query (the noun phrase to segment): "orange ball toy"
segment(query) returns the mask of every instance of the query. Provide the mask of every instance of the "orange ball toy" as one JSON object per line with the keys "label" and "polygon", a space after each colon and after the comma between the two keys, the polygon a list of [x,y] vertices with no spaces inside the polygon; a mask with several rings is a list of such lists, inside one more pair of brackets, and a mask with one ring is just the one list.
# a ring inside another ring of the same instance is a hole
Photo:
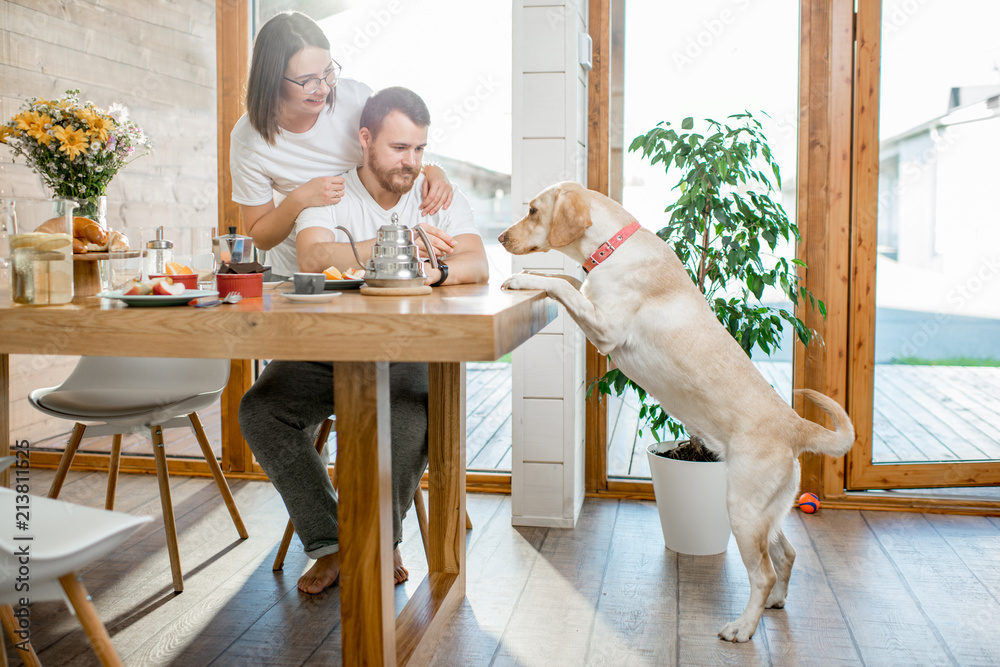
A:
{"label": "orange ball toy", "polygon": [[800,510],[805,513],[815,513],[819,508],[820,503],[818,498],[814,493],[808,492],[801,495],[798,502]]}

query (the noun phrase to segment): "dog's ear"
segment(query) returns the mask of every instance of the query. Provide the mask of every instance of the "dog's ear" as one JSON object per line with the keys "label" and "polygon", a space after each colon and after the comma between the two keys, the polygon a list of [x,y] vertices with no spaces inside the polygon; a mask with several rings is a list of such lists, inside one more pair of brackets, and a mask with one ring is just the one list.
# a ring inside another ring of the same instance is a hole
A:
{"label": "dog's ear", "polygon": [[557,248],[565,246],[581,237],[586,229],[592,225],[590,214],[590,207],[584,192],[579,192],[563,188],[557,192],[553,208],[548,240],[550,247]]}

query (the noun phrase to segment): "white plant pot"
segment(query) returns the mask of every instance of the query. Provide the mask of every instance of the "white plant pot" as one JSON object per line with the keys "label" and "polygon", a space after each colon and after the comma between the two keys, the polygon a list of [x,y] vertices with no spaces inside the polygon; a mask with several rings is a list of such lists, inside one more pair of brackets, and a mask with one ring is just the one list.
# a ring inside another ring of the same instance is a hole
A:
{"label": "white plant pot", "polygon": [[725,462],[697,462],[669,459],[655,454],[677,447],[677,441],[649,445],[647,450],[655,497],[666,547],[675,552],[691,555],[710,555],[726,551],[731,533],[726,502],[727,466]]}

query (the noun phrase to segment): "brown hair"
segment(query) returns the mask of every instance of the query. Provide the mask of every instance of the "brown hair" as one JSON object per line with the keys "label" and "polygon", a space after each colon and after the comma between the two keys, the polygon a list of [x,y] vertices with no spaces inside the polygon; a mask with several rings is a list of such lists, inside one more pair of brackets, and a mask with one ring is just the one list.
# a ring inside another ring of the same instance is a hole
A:
{"label": "brown hair", "polygon": [[422,127],[428,127],[431,121],[429,111],[422,98],[407,88],[401,87],[389,87],[381,90],[372,95],[367,101],[362,111],[360,123],[360,128],[368,128],[373,138],[378,134],[384,119],[390,112],[397,110],[403,113],[416,125]]}
{"label": "brown hair", "polygon": [[[279,130],[278,122],[281,106],[281,88],[285,71],[290,58],[306,46],[313,46],[330,50],[329,41],[319,26],[310,17],[300,12],[290,11],[277,14],[265,23],[258,33],[254,42],[252,59],[247,86],[246,109],[251,125],[269,145],[273,145]],[[327,106],[331,107],[334,97],[334,89],[327,96]]]}

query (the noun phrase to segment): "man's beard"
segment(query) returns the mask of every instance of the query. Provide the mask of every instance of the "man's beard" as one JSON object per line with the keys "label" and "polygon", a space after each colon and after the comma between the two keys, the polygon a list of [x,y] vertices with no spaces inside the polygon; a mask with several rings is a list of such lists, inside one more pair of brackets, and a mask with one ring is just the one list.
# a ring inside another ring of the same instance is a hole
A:
{"label": "man's beard", "polygon": [[380,164],[377,157],[372,153],[370,161],[369,168],[381,187],[392,194],[399,195],[405,194],[411,190],[419,173],[419,169],[406,168],[386,169]]}

